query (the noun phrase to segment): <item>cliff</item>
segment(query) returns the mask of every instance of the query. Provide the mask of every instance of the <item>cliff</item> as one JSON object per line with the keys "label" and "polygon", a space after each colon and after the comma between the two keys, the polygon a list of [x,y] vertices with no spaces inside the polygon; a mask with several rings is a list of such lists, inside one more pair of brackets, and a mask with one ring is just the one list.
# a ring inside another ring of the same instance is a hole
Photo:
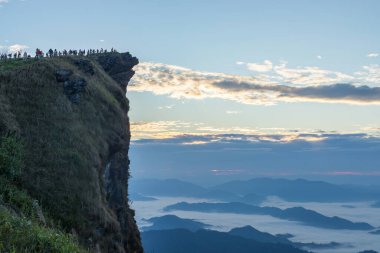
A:
{"label": "cliff", "polygon": [[[83,57],[79,56],[7,61],[0,63],[0,217],[0,251],[10,251],[13,246],[17,252],[80,252],[84,251],[97,252],[138,253],[143,252],[140,240],[140,235],[134,219],[134,211],[129,208],[128,199],[129,160],[128,155],[130,136],[128,113],[129,103],[125,96],[126,86],[134,73],[132,69],[138,62],[137,58],[133,57],[128,53],[110,53]],[[30,234],[32,230],[36,235],[32,238],[27,237],[17,238],[21,234]]]}

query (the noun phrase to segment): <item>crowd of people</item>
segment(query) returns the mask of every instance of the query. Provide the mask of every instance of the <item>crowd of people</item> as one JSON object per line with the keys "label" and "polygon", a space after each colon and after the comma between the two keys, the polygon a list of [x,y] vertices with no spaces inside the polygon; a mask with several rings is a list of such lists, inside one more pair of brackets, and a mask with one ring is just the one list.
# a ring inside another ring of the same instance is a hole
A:
{"label": "crowd of people", "polygon": [[[113,47],[111,50],[103,49],[104,48],[99,49],[77,50],[67,50],[65,49],[61,51],[59,51],[56,49],[50,49],[45,53],[41,50],[37,48],[35,52],[35,54],[34,58],[38,59],[41,58],[49,58],[65,56],[87,56],[95,54],[111,53],[115,53],[117,52]],[[26,52],[18,51],[19,52],[9,53],[1,53],[0,56],[0,60],[20,59],[24,59],[24,60],[33,58],[32,57],[32,56]]]}

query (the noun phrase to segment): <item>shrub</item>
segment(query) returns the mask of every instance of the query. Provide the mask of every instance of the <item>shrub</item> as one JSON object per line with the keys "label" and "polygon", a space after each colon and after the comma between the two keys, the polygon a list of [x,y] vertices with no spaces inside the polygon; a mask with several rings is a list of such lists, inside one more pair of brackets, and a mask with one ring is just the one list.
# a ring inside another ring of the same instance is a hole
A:
{"label": "shrub", "polygon": [[20,141],[15,136],[11,135],[7,135],[1,138],[0,149],[0,174],[5,176],[11,180],[14,180],[20,177],[21,173],[22,161],[22,145]]}

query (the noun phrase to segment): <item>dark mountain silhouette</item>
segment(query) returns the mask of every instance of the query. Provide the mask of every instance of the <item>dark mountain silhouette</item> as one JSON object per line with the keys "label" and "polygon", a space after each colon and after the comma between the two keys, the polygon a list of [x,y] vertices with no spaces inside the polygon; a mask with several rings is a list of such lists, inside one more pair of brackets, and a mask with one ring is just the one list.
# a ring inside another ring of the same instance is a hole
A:
{"label": "dark mountain silhouette", "polygon": [[165,215],[165,216],[148,219],[146,221],[153,223],[153,225],[146,227],[143,228],[144,231],[157,230],[183,229],[186,229],[193,232],[197,231],[201,229],[205,229],[210,227],[210,225],[199,222],[192,219],[186,219],[180,218],[174,215]]}
{"label": "dark mountain silhouette", "polygon": [[277,234],[274,236],[285,239],[290,239],[295,237],[295,235],[288,233],[284,233],[286,234]]}
{"label": "dark mountain silhouette", "polygon": [[[290,235],[285,236],[283,235],[273,235],[269,233],[259,231],[251,226],[246,226],[238,228],[234,228],[227,233],[233,236],[238,236],[243,238],[250,239],[263,243],[275,243],[286,244],[291,245],[297,248],[308,249],[328,249],[341,247],[344,245],[334,242],[326,243],[322,244],[312,243],[306,243],[292,242],[289,238],[293,237]],[[184,219],[174,215],[168,215],[160,217],[156,217],[146,220],[147,221],[154,224],[143,228],[143,231],[162,230],[185,229],[190,231],[195,232],[199,230],[211,228],[211,226],[207,224],[191,219]]]}
{"label": "dark mountain silhouette", "polygon": [[254,240],[262,242],[271,243],[279,243],[292,244],[292,242],[286,238],[280,237],[275,236],[269,233],[259,231],[251,226],[246,226],[239,228],[235,228],[229,231],[228,233],[232,235]]}
{"label": "dark mountain silhouette", "polygon": [[251,239],[261,242],[274,243],[278,243],[289,244],[298,248],[306,249],[310,250],[321,249],[332,249],[341,247],[346,246],[336,242],[322,243],[306,243],[292,242],[287,238],[281,235],[277,236],[268,233],[262,232],[250,226],[244,226],[246,227],[236,228],[232,229],[229,234],[242,237],[244,238]]}
{"label": "dark mountain silhouette", "polygon": [[208,230],[200,230],[196,232],[192,232],[184,229],[177,229],[175,230],[147,231],[142,233],[142,239],[144,247],[146,253],[196,253],[229,253],[233,252],[244,253],[251,253],[255,252],[264,253],[306,253],[306,251],[299,249],[287,244],[275,243],[264,243],[249,239],[236,236],[226,233]]}
{"label": "dark mountain silhouette", "polygon": [[373,200],[380,194],[375,189],[361,188],[357,186],[341,185],[336,185],[319,181],[312,181],[301,179],[294,180],[262,178],[256,178],[245,181],[232,181],[212,187],[213,189],[222,190],[227,190],[233,193],[244,195],[253,193],[257,193],[264,196],[277,196],[288,201],[311,202],[337,202],[354,201]]}
{"label": "dark mountain silhouette", "polygon": [[380,235],[380,229],[376,230],[370,232],[371,234]]}
{"label": "dark mountain silhouette", "polygon": [[210,213],[214,212],[219,213],[253,214],[262,215],[269,215],[281,219],[301,222],[305,225],[323,228],[336,229],[365,230],[371,230],[375,228],[368,223],[360,222],[354,222],[338,217],[328,217],[314,211],[299,207],[283,209],[272,207],[262,207],[250,205],[242,203],[191,203],[182,202],[168,206],[164,209],[167,211],[177,210],[188,211],[194,211]]}

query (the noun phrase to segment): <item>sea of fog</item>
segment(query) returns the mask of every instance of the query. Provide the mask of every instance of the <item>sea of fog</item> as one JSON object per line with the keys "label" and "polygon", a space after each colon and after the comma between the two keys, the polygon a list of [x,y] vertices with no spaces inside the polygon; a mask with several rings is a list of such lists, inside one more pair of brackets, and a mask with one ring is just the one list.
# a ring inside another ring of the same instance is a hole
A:
{"label": "sea of fog", "polygon": [[[380,251],[380,235],[373,235],[365,231],[322,229],[303,225],[297,222],[282,220],[269,216],[261,215],[226,214],[222,213],[209,213],[182,211],[176,211],[166,212],[162,209],[169,205],[184,201],[191,203],[198,202],[216,202],[211,200],[190,198],[154,197],[158,199],[154,201],[133,201],[132,206],[136,211],[136,219],[141,230],[150,225],[144,219],[170,214],[178,215],[178,217],[194,219],[213,226],[211,229],[221,231],[228,231],[233,228],[249,225],[261,231],[273,234],[284,234],[289,233],[296,236],[290,240],[297,242],[304,242],[327,243],[333,241],[352,246],[343,247],[336,249],[314,250],[312,252],[323,253],[357,253],[363,250],[373,250]],[[275,197],[269,197],[261,206],[273,206],[283,208],[301,206],[321,213],[328,216],[337,216],[355,221],[367,222],[376,227],[380,227],[380,220],[379,209],[372,208],[370,202],[350,203],[304,203],[288,202]]]}

